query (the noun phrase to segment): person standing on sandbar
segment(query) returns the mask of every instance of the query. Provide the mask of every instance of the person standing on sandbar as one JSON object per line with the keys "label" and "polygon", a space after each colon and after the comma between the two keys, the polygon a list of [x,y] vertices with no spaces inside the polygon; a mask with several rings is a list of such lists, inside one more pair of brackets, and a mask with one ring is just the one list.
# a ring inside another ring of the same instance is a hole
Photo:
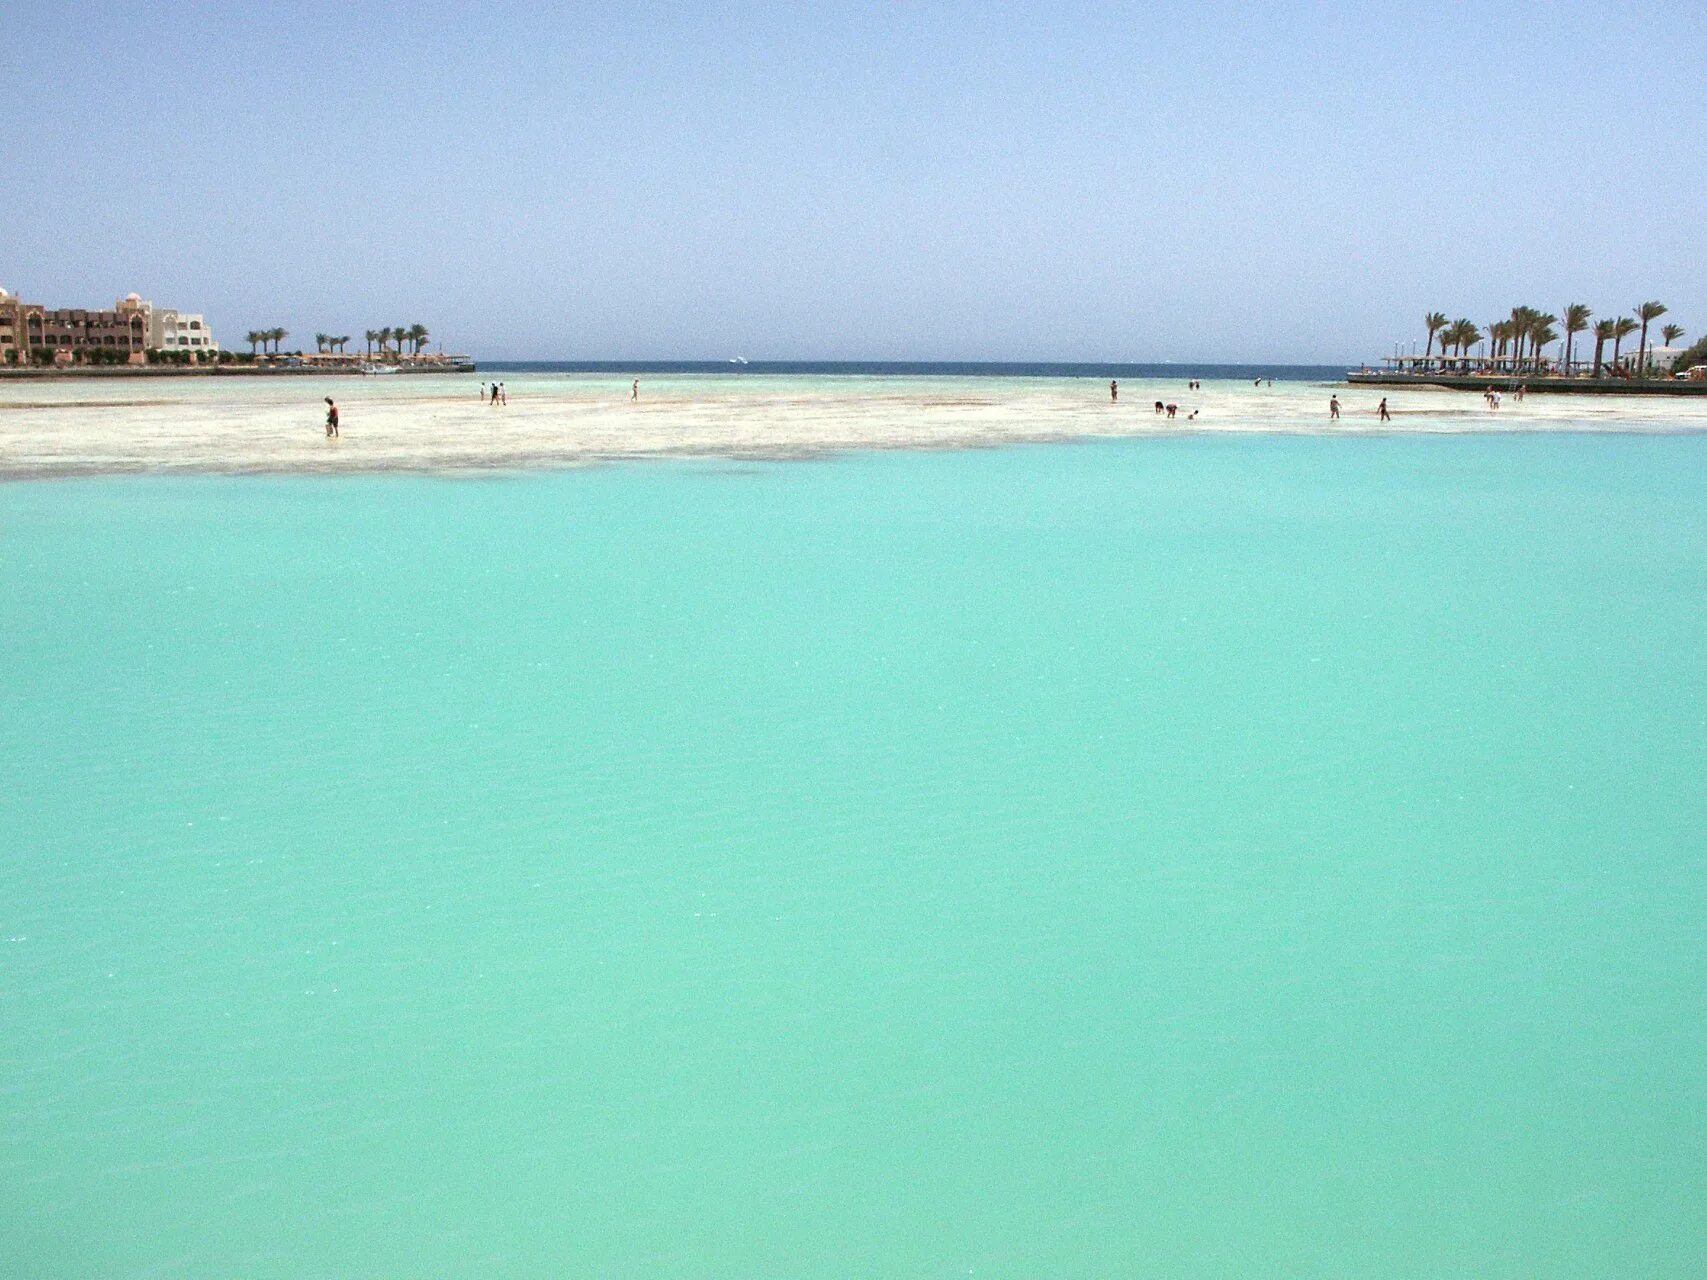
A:
{"label": "person standing on sandbar", "polygon": [[1111,403],[1117,403],[1118,399],[1118,384],[1117,380],[1111,380],[1110,385]]}
{"label": "person standing on sandbar", "polygon": [[632,385],[631,392],[631,401],[638,401],[638,378],[635,378]]}
{"label": "person standing on sandbar", "polygon": [[326,437],[330,438],[340,437],[339,410],[334,400],[330,397],[326,397],[325,402],[328,407],[325,422]]}

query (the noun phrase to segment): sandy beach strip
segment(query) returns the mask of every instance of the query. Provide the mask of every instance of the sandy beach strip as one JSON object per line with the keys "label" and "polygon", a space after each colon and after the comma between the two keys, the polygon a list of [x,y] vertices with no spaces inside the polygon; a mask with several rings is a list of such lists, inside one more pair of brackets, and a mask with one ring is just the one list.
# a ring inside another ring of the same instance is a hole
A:
{"label": "sandy beach strip", "polygon": [[[504,374],[510,402],[495,407],[480,400],[481,380],[465,376],[244,382],[237,379],[151,384],[121,398],[98,380],[0,387],[0,478],[20,478],[147,472],[328,473],[560,467],[646,457],[796,458],[867,449],[942,449],[1089,438],[1203,433],[1366,434],[1561,431],[1679,433],[1707,431],[1707,402],[1650,398],[1535,396],[1491,411],[1476,393],[1413,388],[1386,394],[1393,421],[1379,421],[1377,391],[1305,381],[1264,385],[1206,381],[1194,392],[1175,379],[1123,382],[1119,402],[1111,402],[1106,384],[1083,378],[963,378],[659,375],[643,379],[639,400],[630,399],[630,379],[610,375]],[[340,404],[343,435],[328,440],[322,427],[327,394]],[[1326,405],[1337,394],[1344,416],[1330,423]],[[1155,412],[1156,400],[1178,405],[1174,418]]]}

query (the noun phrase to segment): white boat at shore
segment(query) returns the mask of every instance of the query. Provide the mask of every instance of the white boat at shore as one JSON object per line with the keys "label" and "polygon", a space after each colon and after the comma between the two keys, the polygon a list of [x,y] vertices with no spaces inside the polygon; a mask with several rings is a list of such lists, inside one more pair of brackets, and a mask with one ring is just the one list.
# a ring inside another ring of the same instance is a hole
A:
{"label": "white boat at shore", "polygon": [[368,363],[361,366],[362,374],[369,375],[397,374],[401,372],[400,366]]}

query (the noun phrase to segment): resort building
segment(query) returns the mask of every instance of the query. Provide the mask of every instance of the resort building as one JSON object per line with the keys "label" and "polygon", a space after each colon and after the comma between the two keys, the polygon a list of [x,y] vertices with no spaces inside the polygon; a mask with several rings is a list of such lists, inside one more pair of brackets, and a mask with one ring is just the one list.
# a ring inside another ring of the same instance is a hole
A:
{"label": "resort building", "polygon": [[113,310],[53,309],[26,302],[0,288],[0,362],[13,364],[29,362],[34,351],[52,350],[54,363],[67,363],[92,349],[112,353],[107,359],[121,358],[127,363],[142,363],[149,349],[218,353],[219,347],[202,316],[154,306],[134,293],[116,301]]}
{"label": "resort building", "polygon": [[0,287],[0,363],[17,363],[25,357],[18,355],[19,350],[28,351],[27,335],[30,329],[28,323],[32,318],[39,319],[42,308],[36,305],[26,304],[6,289]]}
{"label": "resort building", "polygon": [[173,308],[156,308],[131,293],[120,305],[136,302],[149,313],[149,346],[168,351],[184,350],[217,352],[219,347],[201,313],[181,312]]}

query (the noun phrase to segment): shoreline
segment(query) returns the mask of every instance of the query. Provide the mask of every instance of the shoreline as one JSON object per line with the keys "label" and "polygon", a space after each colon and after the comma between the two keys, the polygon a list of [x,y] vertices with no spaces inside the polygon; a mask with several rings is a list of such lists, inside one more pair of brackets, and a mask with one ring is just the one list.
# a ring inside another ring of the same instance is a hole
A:
{"label": "shoreline", "polygon": [[1104,433],[1009,434],[909,441],[879,440],[819,444],[752,444],[712,450],[690,445],[599,451],[547,451],[500,456],[476,453],[425,460],[345,453],[348,446],[339,438],[318,449],[317,456],[260,460],[68,460],[32,467],[13,467],[0,460],[0,485],[129,477],[371,477],[391,475],[439,478],[535,474],[648,462],[775,463],[815,462],[864,453],[942,453],[1118,442],[1268,438],[1370,440],[1567,437],[1680,438],[1707,436],[1707,424],[1672,427],[1590,427],[1543,424],[1502,428],[1489,426],[1414,428],[1372,427],[1214,428],[1193,424],[1189,427]]}
{"label": "shoreline", "polygon": [[1367,370],[1347,371],[1346,383],[1353,386],[1408,387],[1422,389],[1470,390],[1480,392],[1491,389],[1509,393],[1521,385],[1526,393],[1592,395],[1672,396],[1685,397],[1707,395],[1707,381],[1689,381],[1674,379],[1647,379],[1528,377],[1487,374],[1433,374],[1423,375]]}
{"label": "shoreline", "polygon": [[134,378],[200,378],[238,376],[333,376],[460,375],[478,372],[477,365],[466,364],[423,367],[397,367],[394,374],[368,375],[359,367],[322,365],[310,366],[268,366],[236,365],[178,366],[174,365],[51,367],[0,367],[0,379],[17,381]]}

